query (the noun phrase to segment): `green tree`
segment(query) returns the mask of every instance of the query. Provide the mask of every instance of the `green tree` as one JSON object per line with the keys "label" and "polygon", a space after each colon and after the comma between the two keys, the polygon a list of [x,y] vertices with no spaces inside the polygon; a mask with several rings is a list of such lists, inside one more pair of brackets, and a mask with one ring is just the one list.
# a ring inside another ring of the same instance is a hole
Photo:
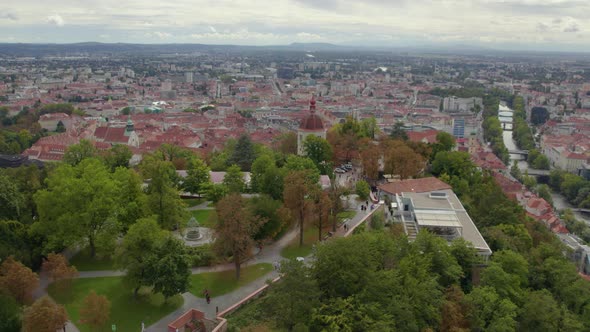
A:
{"label": "green tree", "polygon": [[499,331],[516,331],[517,323],[516,319],[517,313],[517,306],[508,299],[502,299],[492,287],[475,287],[473,291],[465,296],[465,301],[470,308],[468,316],[472,330]]}
{"label": "green tree", "polygon": [[21,309],[14,299],[10,297],[0,293],[0,331],[11,332],[21,332],[21,321],[20,317],[21,313]]}
{"label": "green tree", "polygon": [[379,133],[379,129],[375,117],[369,117],[371,118],[366,118],[361,120],[360,125],[360,132],[361,136],[366,137],[370,139],[374,139],[377,133],[378,134]]}
{"label": "green tree", "polygon": [[396,331],[395,321],[390,314],[384,314],[376,304],[368,304],[360,302],[354,297],[347,298],[337,298],[331,299],[313,310],[311,324],[314,329],[325,331]]}
{"label": "green tree", "polygon": [[181,240],[176,238],[169,233],[156,249],[155,255],[150,257],[148,261],[148,277],[152,286],[153,284],[153,291],[162,293],[166,299],[174,295],[183,293],[189,290],[190,282],[190,274],[191,276],[190,266],[185,244]]}
{"label": "green tree", "polygon": [[134,289],[134,294],[136,298],[141,286],[147,286],[151,285],[152,276],[149,273],[149,263],[153,258],[157,249],[166,237],[166,233],[160,227],[154,218],[142,218],[130,227],[121,244],[117,249],[115,257],[115,261],[118,267],[126,270],[125,279]]}
{"label": "green tree", "polygon": [[256,233],[253,238],[257,241],[261,241],[274,238],[286,225],[285,215],[283,210],[284,208],[282,202],[274,199],[266,195],[262,195],[257,197],[252,197],[248,202],[249,207],[254,215],[265,222]]}
{"label": "green tree", "polygon": [[229,193],[229,190],[226,185],[222,184],[216,184],[210,183],[205,186],[205,192],[206,198],[214,203],[216,203],[219,201]]}
{"label": "green tree", "polygon": [[184,190],[193,194],[201,194],[210,182],[210,170],[207,166],[202,160],[198,159],[194,159],[189,163],[189,167],[187,171],[187,177],[183,181],[183,188]]}
{"label": "green tree", "polygon": [[66,130],[66,129],[62,121],[61,120],[57,123],[56,128],[56,130],[55,131],[59,133],[65,132]]}
{"label": "green tree", "polygon": [[314,183],[318,183],[320,176],[320,172],[312,160],[306,157],[299,156],[295,155],[289,155],[285,164],[284,168],[286,172],[299,171],[306,171],[306,174],[309,178],[309,182]]}
{"label": "green tree", "polygon": [[462,288],[466,291],[470,289],[472,278],[472,273],[473,269],[476,264],[480,263],[481,259],[476,250],[471,243],[461,238],[458,238],[453,240],[450,246],[450,253],[455,259],[461,268],[462,272],[461,284]]}
{"label": "green tree", "polygon": [[294,260],[289,261],[283,261],[281,265],[281,271],[283,274],[281,281],[271,285],[267,299],[265,299],[265,305],[270,315],[278,325],[289,330],[299,323],[308,323],[311,319],[313,309],[319,302],[320,292],[316,283],[310,272],[310,268],[301,262]]}
{"label": "green tree", "polygon": [[548,158],[544,155],[540,155],[539,157],[535,159],[532,166],[536,169],[549,170],[550,168],[550,162]]}
{"label": "green tree", "polygon": [[438,152],[443,151],[452,151],[456,144],[455,142],[455,138],[450,134],[445,132],[439,132],[436,137],[437,143],[435,143],[433,149],[433,154],[432,152],[433,158]]}
{"label": "green tree", "polygon": [[474,165],[470,158],[469,154],[465,152],[449,152],[443,151],[438,153],[432,163],[432,171],[435,175],[446,174],[464,179],[469,179],[472,174],[474,169]]}
{"label": "green tree", "polygon": [[239,138],[233,152],[230,156],[227,161],[228,166],[234,165],[238,165],[242,171],[250,171],[252,164],[256,157],[254,147],[251,140],[249,136],[243,133]]}
{"label": "green tree", "polygon": [[174,179],[176,175],[174,167],[170,161],[164,161],[155,156],[145,155],[140,167],[144,179],[149,179],[149,184],[147,188],[147,201],[152,213],[158,215],[158,220],[161,226],[166,229],[171,229],[175,227],[180,227],[188,220],[188,215],[185,209],[185,205],[174,185]]}
{"label": "green tree", "polygon": [[253,192],[268,194],[274,199],[282,199],[283,181],[283,171],[277,167],[274,159],[268,154],[262,154],[252,163],[251,182],[251,188]]}
{"label": "green tree", "polygon": [[535,291],[530,292],[525,299],[525,302],[521,310],[519,321],[519,329],[526,331],[537,331],[541,332],[558,331],[559,327],[560,308],[550,293],[546,290]]}
{"label": "green tree", "polygon": [[327,163],[332,159],[332,149],[328,141],[320,137],[313,135],[308,135],[304,142],[304,151],[307,157],[312,160],[318,169],[325,175],[330,167]]}
{"label": "green tree", "polygon": [[549,118],[549,114],[548,110],[544,107],[533,107],[531,110],[531,122],[536,126],[544,124]]}
{"label": "green tree", "polygon": [[75,144],[68,147],[65,152],[63,158],[64,162],[73,166],[77,165],[85,159],[90,158],[97,156],[97,150],[89,140],[82,139],[79,144]]}
{"label": "green tree", "polygon": [[406,141],[408,140],[408,136],[407,133],[404,128],[404,123],[399,121],[394,124],[394,125],[390,134],[390,138]]}
{"label": "green tree", "polygon": [[17,184],[14,180],[7,175],[0,171],[0,206],[3,206],[0,210],[0,220],[17,220],[20,218],[21,212],[24,206],[24,202],[25,198],[22,194]]}
{"label": "green tree", "polygon": [[529,267],[528,261],[520,254],[511,250],[502,250],[494,253],[493,260],[494,263],[498,263],[502,268],[506,272],[514,276],[518,277],[518,285],[523,288],[526,288],[528,285]]}
{"label": "green tree", "polygon": [[505,298],[516,304],[521,304],[524,294],[521,283],[521,276],[512,274],[504,270],[501,265],[493,261],[492,264],[483,271],[481,278],[481,285],[493,287],[501,298]]}
{"label": "green tree", "polygon": [[102,154],[105,163],[113,173],[117,167],[121,167],[128,168],[129,166],[129,162],[132,157],[132,152],[128,146],[120,144],[116,144]]}
{"label": "green tree", "polygon": [[62,165],[49,175],[47,182],[47,189],[38,191],[35,196],[40,219],[35,224],[36,229],[47,236],[48,242],[45,249],[53,250],[76,244],[87,244],[90,248],[91,256],[95,257],[98,237],[104,237],[114,239],[118,236],[118,228],[117,215],[122,208],[119,198],[117,194],[121,185],[99,160],[91,158],[83,160],[74,167],[67,164]]}
{"label": "green tree", "polygon": [[510,170],[510,174],[516,179],[520,181],[522,178],[522,174],[518,166],[518,162],[515,160],[514,160]]}
{"label": "green tree", "polygon": [[548,185],[544,184],[540,184],[536,187],[536,191],[539,197],[545,199],[549,204],[553,205],[553,201],[551,193],[551,190]]}
{"label": "green tree", "polygon": [[355,189],[356,193],[359,197],[363,201],[368,199],[370,192],[370,188],[367,182],[363,180],[361,180],[356,183]]}
{"label": "green tree", "polygon": [[374,273],[382,263],[383,253],[392,243],[385,240],[385,235],[379,236],[368,233],[364,233],[348,238],[336,238],[328,242],[321,246],[316,246],[315,259],[313,267],[313,274],[323,295],[328,298],[337,297],[347,297],[359,292],[367,285],[374,275]]}
{"label": "green tree", "polygon": [[112,173],[112,177],[119,185],[117,189],[118,204],[122,207],[119,209],[116,217],[123,231],[125,231],[134,223],[139,219],[145,217],[149,214],[150,209],[147,205],[147,197],[143,189],[143,183],[139,174],[134,171],[119,167]]}
{"label": "green tree", "polygon": [[245,189],[245,183],[243,178],[243,174],[238,165],[233,165],[228,168],[226,173],[223,179],[223,185],[227,187],[228,191],[231,193],[242,193]]}

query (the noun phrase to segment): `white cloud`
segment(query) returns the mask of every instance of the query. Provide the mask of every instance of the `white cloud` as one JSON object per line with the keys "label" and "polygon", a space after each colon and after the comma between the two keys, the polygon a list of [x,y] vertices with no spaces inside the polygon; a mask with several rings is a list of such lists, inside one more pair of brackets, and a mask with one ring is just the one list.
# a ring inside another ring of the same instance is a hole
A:
{"label": "white cloud", "polygon": [[323,39],[321,35],[312,33],[302,32],[300,32],[296,34],[296,36],[298,40],[309,41],[314,41]]}
{"label": "white cloud", "polygon": [[3,19],[11,20],[14,21],[18,20],[18,18],[17,14],[9,10],[0,10],[0,20]]}
{"label": "white cloud", "polygon": [[[92,40],[103,34],[109,34],[108,41],[133,42],[185,42],[251,44],[287,44],[295,41],[306,42],[322,41],[336,43],[362,44],[413,45],[428,42],[467,43],[471,41],[499,45],[519,37],[518,42],[536,44],[539,38],[577,44],[580,48],[590,44],[590,21],[586,18],[590,10],[590,0],[447,0],[441,1],[403,0],[260,0],[249,2],[226,0],[183,0],[167,1],[145,0],[125,0],[125,6],[121,6],[121,0],[97,0],[87,1],[51,0],[52,12],[47,13],[46,7],[38,6],[38,0],[0,0],[6,8],[0,8],[0,33],[14,35],[21,41],[32,41],[41,34],[50,42],[64,42]],[[46,18],[47,23],[65,27],[57,31],[39,31],[39,18]],[[559,48],[547,41],[547,47]]]}
{"label": "white cloud", "polygon": [[173,37],[173,35],[169,33],[165,32],[155,31],[157,32],[148,32],[143,35],[147,37],[149,38],[164,39],[169,39]]}
{"label": "white cloud", "polygon": [[61,27],[65,25],[65,21],[64,20],[59,14],[54,14],[47,17],[47,22],[50,24],[55,25]]}

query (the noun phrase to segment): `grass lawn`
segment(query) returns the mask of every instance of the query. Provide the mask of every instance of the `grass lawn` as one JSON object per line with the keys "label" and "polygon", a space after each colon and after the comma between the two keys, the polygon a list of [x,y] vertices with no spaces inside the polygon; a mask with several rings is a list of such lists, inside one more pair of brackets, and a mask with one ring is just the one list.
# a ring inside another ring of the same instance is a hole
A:
{"label": "grass lawn", "polygon": [[[184,301],[180,295],[168,299],[167,303],[164,303],[164,297],[160,294],[152,294],[140,291],[140,294],[137,300],[133,298],[132,290],[128,287],[124,285],[122,277],[105,277],[101,278],[91,278],[75,279],[72,284],[72,288],[67,295],[60,293],[51,285],[49,288],[49,294],[59,303],[65,305],[70,318],[82,332],[98,331],[103,332],[111,331],[111,325],[116,323],[117,331],[137,331],[141,330],[141,321],[145,323],[146,327],[156,322],[163,317],[181,306]],[[102,330],[94,330],[89,327],[78,322],[80,318],[79,311],[84,299],[91,290],[95,290],[97,294],[106,296],[111,303],[110,320]]]}
{"label": "grass lawn", "polygon": [[212,297],[219,296],[228,293],[265,275],[272,271],[272,264],[268,263],[261,263],[245,267],[241,269],[241,275],[239,281],[235,279],[235,271],[231,270],[219,272],[204,273],[191,275],[191,281],[190,292],[194,295],[198,297],[204,298],[203,290],[208,289]]}
{"label": "grass lawn", "polygon": [[337,216],[338,220],[341,221],[348,218],[349,219],[353,218],[356,215],[356,211],[344,211],[337,214]]}
{"label": "grass lawn", "polygon": [[190,211],[192,215],[193,215],[200,225],[201,227],[214,228],[217,222],[217,214],[215,210],[214,210],[208,209],[210,210],[196,210]]}
{"label": "grass lawn", "polygon": [[115,270],[114,261],[109,258],[103,259],[91,258],[89,248],[85,248],[77,253],[77,254],[70,259],[70,263],[76,267],[80,271],[86,271],[109,270]]}
{"label": "grass lawn", "polygon": [[200,204],[204,202],[205,202],[205,198],[186,198],[188,199],[183,199],[183,201],[188,207],[192,207]]}
{"label": "grass lawn", "polygon": [[[289,244],[281,250],[281,256],[287,259],[294,259],[297,257],[305,257],[311,254],[313,245],[318,242],[318,231],[317,227],[311,226],[304,230],[303,246],[299,247],[299,232],[297,235]],[[326,234],[329,231],[331,231],[331,226],[327,226],[322,232],[322,235]]]}

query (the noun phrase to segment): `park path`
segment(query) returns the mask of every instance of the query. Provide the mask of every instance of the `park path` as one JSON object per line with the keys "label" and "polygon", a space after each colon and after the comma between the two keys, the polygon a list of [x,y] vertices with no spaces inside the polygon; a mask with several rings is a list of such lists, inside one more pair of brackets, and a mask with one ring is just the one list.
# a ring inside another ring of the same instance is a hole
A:
{"label": "park path", "polygon": [[[211,303],[207,304],[205,298],[199,298],[188,292],[183,294],[183,305],[157,322],[146,328],[145,332],[158,332],[167,331],[167,325],[189,309],[196,309],[205,313],[206,317],[214,319],[218,311],[220,312],[228,308],[266,284],[267,280],[271,280],[279,276],[276,270],[263,276],[229,293],[219,296],[212,294]],[[253,257],[241,266],[245,267],[261,263],[274,263],[284,259],[281,255],[281,250],[295,239],[299,233],[296,227],[288,231],[283,237],[274,243],[265,247],[261,250],[257,251]],[[347,231],[341,224],[333,237],[344,237],[349,235],[374,211],[361,211],[359,206],[354,206],[355,216],[349,219],[347,223]],[[88,278],[122,276],[126,272],[114,270],[106,270],[104,271],[79,271],[79,278]],[[192,268],[190,273],[195,274],[225,271],[234,269],[234,263],[226,263],[213,266]],[[43,272],[40,276],[40,286],[35,292],[36,298],[47,294],[47,287],[49,283],[48,277]],[[207,206],[208,201],[193,207],[188,210],[213,209]],[[79,332],[76,326],[69,321],[65,331],[72,332]]]}
{"label": "park path", "polygon": [[[278,272],[273,270],[272,272],[260,278],[229,293],[219,296],[212,294],[211,303],[207,304],[205,298],[199,298],[189,293],[182,294],[184,301],[182,306],[146,329],[146,332],[160,332],[167,331],[168,324],[190,309],[196,309],[205,313],[205,316],[210,319],[215,319],[217,312],[223,311],[265,285],[267,281],[278,277]],[[284,259],[280,254],[281,250],[297,237],[298,233],[297,228],[292,229],[279,240],[273,244],[266,247],[242,266],[247,266],[260,263],[273,263]],[[350,235],[356,227],[364,221],[374,211],[360,211],[360,208],[356,208],[356,215],[347,222],[348,228],[347,232],[342,226],[337,229],[334,237],[344,237]],[[222,271],[234,269],[234,265],[230,263],[211,267],[201,267],[192,269],[193,274],[208,272]]]}
{"label": "park path", "polygon": [[212,202],[210,201],[206,201],[204,202],[203,202],[194,206],[190,207],[187,208],[188,211],[201,210],[213,210],[216,208],[208,205]]}
{"label": "park path", "polygon": [[[49,276],[46,272],[41,271],[39,274],[39,285],[33,292],[33,299],[35,300],[46,295],[50,297],[47,291],[47,288],[51,282]],[[67,321],[65,331],[68,332],[80,332],[78,328],[71,321]],[[62,254],[69,259],[76,253],[78,252],[78,249],[66,249]],[[58,330],[61,331],[63,330]]]}

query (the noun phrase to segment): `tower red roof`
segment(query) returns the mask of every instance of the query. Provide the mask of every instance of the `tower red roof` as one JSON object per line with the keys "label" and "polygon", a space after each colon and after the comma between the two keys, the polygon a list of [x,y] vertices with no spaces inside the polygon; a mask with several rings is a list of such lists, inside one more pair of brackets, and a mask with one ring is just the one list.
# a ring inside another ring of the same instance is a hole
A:
{"label": "tower red roof", "polygon": [[313,94],[309,104],[309,110],[310,114],[301,122],[300,129],[304,130],[315,131],[319,131],[324,129],[323,121],[319,116],[315,114],[316,102]]}

